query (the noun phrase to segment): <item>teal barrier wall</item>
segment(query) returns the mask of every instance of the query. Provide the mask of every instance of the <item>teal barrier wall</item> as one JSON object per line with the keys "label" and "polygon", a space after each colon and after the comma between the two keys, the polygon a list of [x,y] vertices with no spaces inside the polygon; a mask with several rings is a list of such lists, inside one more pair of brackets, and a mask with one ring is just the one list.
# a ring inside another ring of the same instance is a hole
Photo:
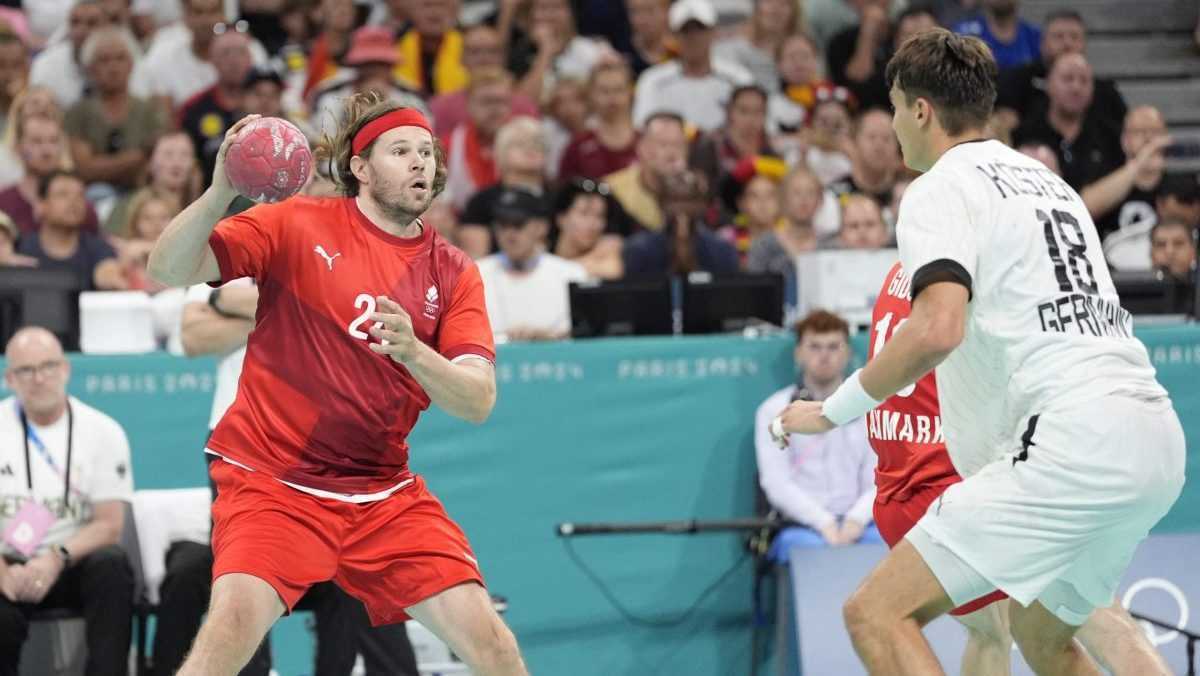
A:
{"label": "teal barrier wall", "polygon": [[[652,621],[670,621],[690,606],[710,584],[735,565],[739,567],[684,622],[666,627],[635,626],[621,617],[573,562],[552,527],[558,522],[729,518],[753,514],[754,470],[751,421],[758,402],[792,379],[791,341],[785,337],[756,340],[716,337],[619,340],[501,347],[498,374],[501,396],[491,420],[477,428],[435,411],[425,414],[412,441],[412,462],[470,536],[492,590],[511,599],[508,617],[536,674],[609,675],[620,674],[686,674],[699,676],[747,673],[750,658],[751,568],[742,558],[741,538],[730,535],[668,536],[608,536],[575,540],[575,552],[631,611]],[[75,356],[71,391],[124,423],[134,448],[135,482],[140,489],[203,485],[205,478],[200,451],[209,412],[213,362],[157,354],[131,357]],[[1184,326],[1139,330],[1184,421],[1193,461],[1200,446],[1200,329]],[[275,660],[283,676],[309,673],[312,654],[300,614],[276,629]],[[1159,531],[1197,530],[1200,491],[1192,482]],[[858,335],[854,345],[860,355],[866,338]]]}

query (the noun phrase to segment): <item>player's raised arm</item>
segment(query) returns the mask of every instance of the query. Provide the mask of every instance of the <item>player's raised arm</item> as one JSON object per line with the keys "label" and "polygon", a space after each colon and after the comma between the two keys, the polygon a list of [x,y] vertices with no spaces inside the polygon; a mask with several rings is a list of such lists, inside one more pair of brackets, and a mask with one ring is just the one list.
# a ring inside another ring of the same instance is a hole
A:
{"label": "player's raised arm", "polygon": [[225,214],[237,193],[226,175],[224,164],[231,141],[244,126],[260,116],[249,115],[229,128],[217,155],[211,186],[201,196],[173,218],[159,238],[148,259],[147,272],[158,282],[171,286],[180,286],[220,280],[220,273],[216,257],[209,245],[209,238],[214,228]]}

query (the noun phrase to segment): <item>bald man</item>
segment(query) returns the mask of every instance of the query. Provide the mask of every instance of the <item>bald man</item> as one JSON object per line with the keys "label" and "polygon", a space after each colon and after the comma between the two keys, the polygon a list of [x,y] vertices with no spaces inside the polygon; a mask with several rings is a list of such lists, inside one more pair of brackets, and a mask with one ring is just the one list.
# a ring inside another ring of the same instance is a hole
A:
{"label": "bald man", "polygon": [[1133,108],[1125,117],[1120,141],[1125,159],[1124,164],[1109,174],[1085,187],[1080,194],[1095,222],[1101,239],[1119,230],[1137,227],[1146,232],[1155,224],[1155,200],[1165,169],[1165,149],[1171,142],[1166,122],[1160,111],[1152,106],[1144,105]]}
{"label": "bald man", "polygon": [[1049,68],[1046,84],[1048,103],[1042,111],[1025,119],[1013,136],[1014,144],[1043,143],[1056,151],[1063,178],[1077,191],[1119,167],[1124,160],[1117,124],[1094,111],[1095,87],[1092,68],[1083,54],[1072,52],[1060,55]]}
{"label": "bald man", "polygon": [[67,608],[83,613],[87,628],[87,676],[126,675],[131,632],[134,580],[126,555],[118,544],[124,524],[124,505],[133,496],[129,445],[122,427],[112,418],[66,394],[71,368],[56,337],[41,327],[28,327],[18,330],[6,345],[4,377],[15,396],[0,401],[0,586],[0,676],[15,676],[32,614],[42,608]]}

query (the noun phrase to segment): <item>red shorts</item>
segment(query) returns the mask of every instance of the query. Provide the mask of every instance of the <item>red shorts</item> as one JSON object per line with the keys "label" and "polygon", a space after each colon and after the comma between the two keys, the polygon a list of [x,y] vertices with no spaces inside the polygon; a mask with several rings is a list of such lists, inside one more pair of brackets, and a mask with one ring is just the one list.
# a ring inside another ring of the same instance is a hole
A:
{"label": "red shorts", "polygon": [[330,579],[366,605],[373,626],[408,620],[406,609],[460,583],[484,582],[464,532],[448,517],[440,501],[429,492],[418,475],[410,485],[382,500],[358,504],[316,497],[290,487],[269,476],[219,460],[211,463],[210,470],[218,492],[213,507],[212,545],[214,553],[213,579],[229,573],[244,573],[263,579],[275,589],[289,613],[311,585]]}
{"label": "red shorts", "polygon": [[[939,485],[924,488],[913,492],[907,500],[903,501],[892,500],[886,503],[876,502],[874,506],[874,519],[879,532],[889,547],[894,547],[925,514],[930,504],[944,492],[948,485]],[[952,610],[949,614],[959,616],[968,614],[1009,597],[1003,591],[997,590]]]}

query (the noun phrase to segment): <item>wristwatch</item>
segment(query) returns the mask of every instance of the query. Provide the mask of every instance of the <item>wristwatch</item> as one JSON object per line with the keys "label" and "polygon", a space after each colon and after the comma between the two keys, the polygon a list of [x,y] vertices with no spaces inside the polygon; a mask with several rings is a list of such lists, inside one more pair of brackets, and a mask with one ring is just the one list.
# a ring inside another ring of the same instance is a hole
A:
{"label": "wristwatch", "polygon": [[218,307],[219,297],[221,292],[221,288],[215,288],[210,293],[208,299],[208,305],[219,314],[223,316],[228,316]]}
{"label": "wristwatch", "polygon": [[51,547],[51,549],[55,555],[59,557],[63,564],[63,569],[70,568],[72,562],[72,555],[65,545],[61,544],[56,544]]}

